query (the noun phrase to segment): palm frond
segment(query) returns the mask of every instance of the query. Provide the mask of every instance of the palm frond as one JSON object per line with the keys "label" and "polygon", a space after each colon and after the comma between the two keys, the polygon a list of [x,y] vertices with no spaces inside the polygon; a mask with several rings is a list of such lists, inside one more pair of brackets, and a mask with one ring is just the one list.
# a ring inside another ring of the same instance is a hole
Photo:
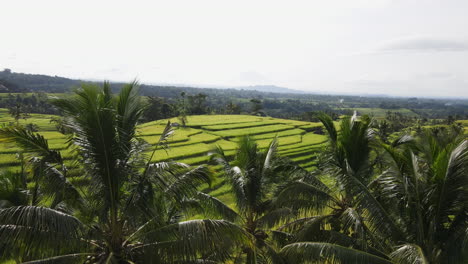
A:
{"label": "palm frond", "polygon": [[196,196],[197,201],[198,201],[203,209],[205,214],[217,216],[229,221],[234,222],[240,217],[235,211],[218,199],[210,195],[205,193],[199,192]]}
{"label": "palm frond", "polygon": [[232,223],[225,220],[192,220],[182,222],[162,228],[157,232],[164,233],[171,233],[176,236],[165,241],[155,242],[136,246],[132,251],[140,251],[144,249],[145,257],[149,259],[159,258],[164,263],[178,263],[190,261],[196,261],[200,259],[200,256],[209,256],[208,259],[214,258],[220,261],[224,261],[230,258],[230,254],[235,246],[242,246],[253,247],[252,238],[240,227]]}
{"label": "palm frond", "polygon": [[328,220],[333,218],[333,216],[331,215],[318,215],[320,216],[315,216],[310,218],[306,221],[304,223],[299,229],[298,232],[295,233],[296,241],[313,241],[317,239],[317,237],[316,236],[320,234],[320,231],[325,224]]}
{"label": "palm frond", "polygon": [[279,208],[271,210],[270,210],[265,214],[258,219],[257,221],[259,226],[266,227],[270,228],[275,226],[280,223],[282,223],[287,220],[293,218],[295,214],[294,214],[292,209],[285,207],[281,208]]}
{"label": "palm frond", "polygon": [[427,264],[429,263],[426,258],[423,251],[418,245],[412,244],[405,244],[397,247],[397,249],[390,254],[390,258],[397,263],[406,264]]}
{"label": "palm frond", "polygon": [[414,138],[410,135],[406,134],[404,134],[394,140],[391,144],[392,147],[397,147],[406,144],[412,143],[414,142]]}
{"label": "palm frond", "polygon": [[150,169],[154,155],[159,148],[161,148],[165,150],[169,147],[168,146],[167,142],[169,138],[174,132],[174,131],[171,125],[170,121],[168,121],[157,143],[147,161],[143,175],[146,176]]}
{"label": "palm frond", "polygon": [[338,134],[334,124],[333,121],[330,116],[324,113],[321,113],[317,115],[317,117],[322,123],[326,129],[330,138],[332,142],[332,144],[336,144]]}
{"label": "palm frond", "polygon": [[281,191],[277,197],[275,203],[282,207],[282,205],[297,209],[310,209],[320,211],[324,209],[329,204],[335,201],[334,197],[328,193],[326,189],[324,190],[311,184],[303,182],[296,182],[291,184]]}
{"label": "palm frond", "polygon": [[211,184],[212,175],[209,169],[205,166],[199,166],[195,168],[187,171],[182,174],[174,175],[175,180],[171,184],[166,187],[166,192],[170,193],[175,197],[180,198],[195,195],[197,192],[197,188],[202,184]]}
{"label": "palm frond", "polygon": [[63,160],[59,152],[55,150],[51,150],[49,147],[48,142],[43,136],[38,133],[31,132],[22,127],[8,127],[0,129],[0,142],[15,143],[20,147],[27,153],[33,153],[45,159],[43,160],[49,162],[62,163]]}
{"label": "palm frond", "polygon": [[[441,224],[443,219],[455,214],[456,215],[460,210],[465,208],[468,201],[468,179],[466,176],[468,173],[468,142],[467,139],[458,145],[450,154],[446,155],[448,159],[444,159],[443,164],[437,163],[433,167],[442,167],[435,170],[440,171],[434,180],[438,183],[437,187],[438,199],[434,209],[434,221],[436,222],[436,226]],[[435,159],[440,161],[440,158]]]}
{"label": "palm frond", "polygon": [[[2,239],[0,243],[0,252],[16,252],[20,255],[24,255],[35,256],[40,258],[58,254],[73,250],[78,250],[86,247],[85,243],[81,241],[83,234],[83,227],[80,221],[74,217],[52,209],[42,207],[26,206],[19,206],[0,210],[0,236]],[[64,239],[68,241],[67,244],[63,244]]]}
{"label": "palm frond", "polygon": [[78,253],[76,254],[70,254],[52,257],[38,260],[28,261],[22,263],[24,264],[54,264],[79,263],[83,263],[88,257],[92,257],[95,253]]}
{"label": "palm frond", "polygon": [[81,202],[81,197],[80,193],[68,180],[62,172],[47,162],[38,161],[33,163],[33,170],[36,177],[39,177],[40,187],[42,194],[53,198],[52,207],[63,201],[64,201],[71,205],[77,205]]}
{"label": "palm frond", "polygon": [[302,242],[300,243],[295,243],[285,246],[281,251],[281,255],[290,263],[324,263],[324,262],[333,264],[335,263],[342,264],[340,263],[353,264],[353,263],[360,264],[366,263],[379,264],[392,264],[390,260],[373,255],[366,252],[333,244],[325,243]]}
{"label": "palm frond", "polygon": [[275,137],[270,143],[268,148],[267,148],[264,162],[263,167],[264,169],[268,169],[272,166],[272,162],[276,156],[277,154],[277,150],[279,145],[277,137]]}
{"label": "palm frond", "polygon": [[210,162],[213,162],[217,164],[222,165],[225,171],[230,171],[231,169],[228,159],[224,151],[221,146],[217,145],[216,145],[214,149],[209,152],[208,154],[210,157]]}
{"label": "palm frond", "polygon": [[128,152],[130,151],[131,147],[132,140],[134,139],[136,128],[137,123],[142,115],[145,108],[145,105],[141,102],[137,87],[137,81],[132,82],[132,83],[125,85],[121,90],[117,98],[116,109],[117,107],[117,119],[116,126],[118,133],[119,141],[120,145],[123,149],[123,158],[128,158]]}

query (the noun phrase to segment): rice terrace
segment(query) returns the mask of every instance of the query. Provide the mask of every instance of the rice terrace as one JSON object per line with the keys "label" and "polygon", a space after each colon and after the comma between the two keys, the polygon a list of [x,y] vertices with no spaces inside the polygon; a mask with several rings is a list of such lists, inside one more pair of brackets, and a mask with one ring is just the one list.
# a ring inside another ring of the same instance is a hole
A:
{"label": "rice terrace", "polygon": [[[169,149],[161,149],[156,152],[152,161],[174,161],[186,163],[190,165],[200,165],[208,162],[208,152],[218,145],[224,148],[229,155],[233,155],[236,147],[236,141],[239,136],[250,135],[255,139],[261,148],[266,148],[273,138],[277,137],[280,145],[279,153],[290,158],[305,169],[312,170],[315,165],[315,150],[319,149],[326,140],[325,135],[311,132],[313,128],[321,127],[321,124],[308,122],[247,115],[202,115],[200,116],[187,116],[188,121],[186,127],[178,126],[178,118],[148,122],[141,124],[138,128],[138,138],[143,139],[150,144],[155,144],[159,139],[168,121],[176,125],[174,133],[168,140]],[[50,120],[55,116],[51,115],[32,114],[27,120],[19,120],[20,124],[33,123],[38,126],[38,132],[48,140],[50,147],[61,151],[66,161],[67,159],[67,136],[58,132],[54,123]],[[19,172],[21,168],[21,161],[18,155],[21,149],[10,143],[0,143],[0,170],[5,170]],[[0,126],[14,122],[13,118],[9,115],[6,109],[0,109]],[[82,177],[73,173],[73,168],[79,164],[67,164],[70,170],[69,179],[72,183],[82,181]],[[213,190],[215,197],[220,191]],[[229,201],[232,197],[225,197]]]}

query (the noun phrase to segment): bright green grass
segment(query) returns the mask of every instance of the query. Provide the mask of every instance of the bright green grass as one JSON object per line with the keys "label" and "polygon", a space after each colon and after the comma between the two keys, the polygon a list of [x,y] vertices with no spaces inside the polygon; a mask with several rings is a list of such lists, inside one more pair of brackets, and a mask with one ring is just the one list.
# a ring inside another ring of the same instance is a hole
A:
{"label": "bright green grass", "polygon": [[[194,126],[204,126],[224,124],[240,123],[249,122],[261,121],[263,118],[254,116],[246,115],[194,115],[187,117],[187,126],[193,127]],[[178,118],[172,118],[170,122],[175,122],[179,123]]]}
{"label": "bright green grass", "polygon": [[302,163],[300,163],[300,166],[305,168],[313,166],[315,166],[317,162],[315,161],[317,160],[313,160],[308,162]]}
{"label": "bright green grass", "polygon": [[281,124],[280,123],[272,121],[256,121],[254,122],[246,122],[240,123],[226,124],[216,125],[206,126],[202,126],[203,129],[210,130],[222,130],[231,129],[248,128],[262,126],[268,125]]}
{"label": "bright green grass", "polygon": [[290,125],[298,127],[301,126],[310,125],[311,123],[312,122],[300,121],[297,120],[281,119],[269,117],[264,118],[267,120],[270,120],[279,123]]}
{"label": "bright green grass", "polygon": [[290,129],[291,129],[295,128],[289,125],[269,125],[265,126],[258,127],[239,129],[235,129],[219,131],[212,132],[213,134],[225,137],[237,137],[247,135],[253,135],[266,133],[273,132],[277,132]]}
{"label": "bright green grass", "polygon": [[[164,130],[165,126],[165,125],[154,124],[148,125],[146,125],[150,123],[145,123],[144,125],[140,125],[137,130],[137,135],[141,136],[152,135],[161,135]],[[153,123],[152,121],[151,123]]]}
{"label": "bright green grass", "polygon": [[285,130],[277,132],[261,134],[257,135],[253,135],[252,138],[256,140],[263,139],[267,139],[277,137],[283,137],[295,135],[301,135],[306,133],[304,130],[295,128],[293,129]]}
{"label": "bright green grass", "polygon": [[322,124],[317,122],[315,123],[310,123],[306,125],[300,126],[299,128],[303,129],[307,131],[308,131],[315,128],[323,126],[322,125]]}
{"label": "bright green grass", "polygon": [[316,156],[313,154],[309,155],[306,155],[297,157],[289,158],[293,161],[297,163],[303,163],[310,162],[313,158],[314,160]]}
{"label": "bright green grass", "polygon": [[[55,116],[52,115],[38,114],[30,114],[28,119],[21,119],[17,121],[21,125],[26,125],[30,123],[34,123],[38,126],[40,131],[55,131],[55,124],[50,122],[50,119]],[[16,123],[16,122],[13,117],[12,117],[8,114],[8,110],[4,108],[0,108],[0,127],[12,123]]]}
{"label": "bright green grass", "polygon": [[317,149],[321,148],[323,144],[327,141],[327,137],[325,135],[321,135],[310,133],[308,133],[302,136],[302,142],[296,144],[292,144],[283,146],[279,145],[279,151],[294,150],[301,148],[312,148]]}
{"label": "bright green grass", "polygon": [[298,151],[283,153],[281,153],[281,155],[289,157],[291,157],[306,156],[316,152],[316,150],[312,148],[309,148],[305,149],[301,149]]}
{"label": "bright green grass", "polygon": [[297,144],[293,145],[296,147],[292,148],[281,148],[279,149],[279,153],[282,155],[287,155],[287,154],[300,152],[307,151],[315,150],[316,149],[312,146],[299,146],[298,148]]}
{"label": "bright green grass", "polygon": [[220,137],[215,135],[210,134],[203,132],[189,137],[187,141],[177,143],[173,143],[169,142],[170,146],[173,147],[181,146],[190,144],[203,143],[213,143],[220,139]]}
{"label": "bright green grass", "polygon": [[[166,150],[160,149],[156,151],[155,155],[151,161],[160,161],[174,159],[188,158],[188,157],[204,155],[214,148],[214,144],[197,143],[195,144],[191,144],[178,147],[171,147]],[[219,145],[225,150],[235,149],[236,145],[235,143],[230,141],[224,140],[220,140],[215,143]]]}
{"label": "bright green grass", "polygon": [[[302,140],[300,135],[292,135],[294,136],[290,136],[282,137],[278,138],[278,142],[280,146],[290,145],[293,144],[297,144],[301,142]],[[272,141],[272,139],[260,139],[256,141],[260,148],[265,148],[269,146]]]}
{"label": "bright green grass", "polygon": [[[185,142],[189,140],[191,136],[193,136],[202,133],[203,131],[198,129],[188,128],[178,128],[180,129],[175,129],[174,133],[168,138],[168,143],[170,144],[172,143]],[[147,135],[141,136],[139,137],[143,139],[146,141],[150,144],[155,144],[159,142],[161,134],[156,134],[152,135]],[[159,131],[162,133],[163,129],[162,127]]]}
{"label": "bright green grass", "polygon": [[9,165],[14,165],[19,164],[19,160],[16,153],[14,154],[0,154],[0,167],[5,167]]}

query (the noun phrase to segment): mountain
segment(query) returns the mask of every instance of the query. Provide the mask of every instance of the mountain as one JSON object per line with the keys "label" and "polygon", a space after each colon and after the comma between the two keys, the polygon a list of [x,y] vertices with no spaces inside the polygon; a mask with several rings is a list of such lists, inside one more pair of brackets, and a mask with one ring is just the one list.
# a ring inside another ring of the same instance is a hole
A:
{"label": "mountain", "polygon": [[0,79],[0,93],[16,93],[29,92],[29,90],[24,88],[21,88],[17,85],[6,80]]}
{"label": "mountain", "polygon": [[[79,86],[80,83],[87,82],[100,83],[99,81],[93,80],[80,80],[65,78],[64,77],[21,73],[13,72],[9,69],[5,69],[4,71],[0,71],[0,81],[15,85],[16,88],[23,91],[32,91],[36,92],[40,91],[47,92],[54,92],[58,93],[70,91],[71,88]],[[236,91],[243,90],[255,91],[265,93],[298,94],[305,94],[306,92],[273,85],[260,85],[237,87],[192,87],[185,85],[148,85],[142,84],[142,92],[153,94],[155,91],[165,93],[167,89],[180,92],[183,91],[189,91],[197,93],[197,89],[202,89],[206,92],[210,93],[220,89],[228,91],[228,90],[232,90]],[[120,88],[123,84],[113,82],[115,88]]]}
{"label": "mountain", "polygon": [[79,86],[82,81],[65,78],[56,76],[52,76],[35,74],[29,74],[12,72],[10,69],[5,69],[4,71],[0,71],[0,81],[8,83],[16,87],[16,92],[32,91],[35,92],[43,91],[44,92],[53,92],[58,93],[70,91],[71,88]]}
{"label": "mountain", "polygon": [[273,85],[254,85],[254,86],[234,87],[233,88],[233,89],[240,90],[253,90],[263,92],[279,93],[298,94],[303,94],[307,93],[307,92],[299,90],[290,89],[290,88],[281,87]]}

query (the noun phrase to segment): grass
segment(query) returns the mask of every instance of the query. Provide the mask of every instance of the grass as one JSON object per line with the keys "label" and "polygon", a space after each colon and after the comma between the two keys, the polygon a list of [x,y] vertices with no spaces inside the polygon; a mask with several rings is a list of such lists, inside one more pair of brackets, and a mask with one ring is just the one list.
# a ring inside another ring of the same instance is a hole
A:
{"label": "grass", "polygon": [[254,135],[267,133],[272,132],[278,132],[291,129],[294,129],[294,127],[289,125],[267,125],[265,126],[248,128],[238,129],[232,129],[213,132],[212,133],[220,136],[229,138],[242,136],[247,135]]}
{"label": "grass", "polygon": [[[240,123],[251,122],[255,122],[263,119],[259,117],[247,115],[194,115],[187,117],[187,125],[191,127],[197,127],[224,124]],[[178,118],[172,118],[170,122],[179,122]]]}
{"label": "grass", "polygon": [[249,128],[270,125],[280,124],[281,123],[272,122],[259,121],[255,122],[250,122],[240,123],[226,124],[216,125],[206,126],[202,126],[203,129],[210,130],[225,130],[230,129]]}
{"label": "grass", "polygon": [[276,137],[282,137],[294,135],[301,135],[306,133],[304,130],[295,128],[293,129],[285,130],[277,132],[261,134],[252,136],[255,140],[264,139],[268,139]]}
{"label": "grass", "polygon": [[[30,114],[28,118],[24,119],[19,119],[17,123],[24,126],[30,123],[36,124],[39,128],[40,131],[55,131],[55,124],[50,122],[51,118],[55,116],[53,115],[37,114]],[[7,126],[7,125],[16,123],[16,122],[13,117],[12,117],[8,114],[8,110],[3,108],[0,108],[0,127],[3,126]]]}

